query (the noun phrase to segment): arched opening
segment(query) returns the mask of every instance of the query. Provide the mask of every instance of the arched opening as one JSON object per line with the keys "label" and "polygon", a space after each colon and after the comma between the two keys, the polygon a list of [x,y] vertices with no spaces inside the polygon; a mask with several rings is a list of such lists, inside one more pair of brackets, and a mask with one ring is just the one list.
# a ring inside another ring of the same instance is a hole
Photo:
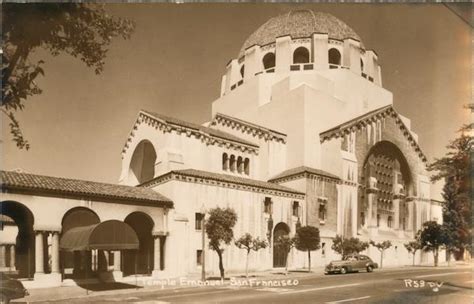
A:
{"label": "arched opening", "polygon": [[244,165],[242,157],[239,156],[237,159],[237,172],[240,174],[242,174],[244,169]]}
{"label": "arched opening", "polygon": [[299,47],[294,51],[293,56],[293,62],[294,64],[298,64],[309,63],[310,61],[310,55],[308,49],[304,47]]}
{"label": "arched opening", "polygon": [[393,219],[392,216],[388,216],[387,221],[387,226],[388,228],[392,228],[393,223]]}
{"label": "arched opening", "polygon": [[[102,253],[98,256],[92,253],[92,251],[61,251],[60,254],[61,267],[63,270],[65,278],[73,278],[77,279],[82,278],[90,278],[93,274],[93,265],[97,265],[96,261],[103,258]],[[69,230],[73,228],[88,226],[100,223],[100,220],[97,214],[93,211],[84,207],[75,207],[67,212],[63,217],[61,234],[64,235]]]}
{"label": "arched opening", "polygon": [[276,58],[274,53],[272,52],[266,53],[262,60],[263,64],[265,70],[270,68],[274,68],[276,63]]}
{"label": "arched opening", "polygon": [[335,48],[331,48],[328,52],[328,54],[329,64],[338,65],[342,64],[341,63],[341,56],[340,52],[336,49]]}
{"label": "arched opening", "polygon": [[288,236],[290,232],[290,230],[287,224],[282,222],[280,222],[275,226],[273,236],[273,267],[285,267],[286,265],[287,253],[285,249],[278,245],[278,241],[281,236]]}
{"label": "arched opening", "polygon": [[13,201],[4,201],[0,203],[1,224],[0,225],[1,230],[0,239],[2,243],[1,246],[5,246],[1,252],[3,256],[1,257],[3,265],[2,266],[8,268],[8,272],[14,276],[21,278],[32,278],[35,271],[35,240],[33,228],[34,220],[33,213],[27,207],[20,203]]}
{"label": "arched opening", "polygon": [[240,74],[243,79],[244,77],[245,69],[245,65],[242,65],[240,69]]}
{"label": "arched opening", "polygon": [[222,170],[227,171],[229,168],[229,160],[228,155],[227,153],[223,153],[222,158]]}
{"label": "arched opening", "polygon": [[152,179],[155,173],[155,165],[157,156],[154,148],[152,144],[147,140],[143,140],[138,144],[133,153],[130,165],[129,174],[129,183],[133,185],[140,184]]}
{"label": "arched opening", "polygon": [[130,214],[125,218],[124,222],[131,226],[136,233],[139,240],[139,247],[138,251],[132,251],[126,250],[122,252],[123,258],[123,271],[124,275],[141,274],[151,274],[154,266],[154,258],[153,254],[154,250],[154,242],[152,232],[154,225],[154,223],[150,216],[142,212],[135,212]]}
{"label": "arched opening", "polygon": [[360,59],[360,63],[361,73],[364,73],[364,63],[362,59]]}
{"label": "arched opening", "polygon": [[[409,216],[406,208],[404,208],[405,198],[412,192],[412,178],[409,166],[407,161],[400,149],[394,144],[388,141],[380,141],[371,148],[367,155],[362,168],[359,183],[364,186],[359,194],[361,198],[359,206],[362,211],[366,212],[369,225],[375,225],[375,221],[380,227],[381,215],[379,214],[384,214],[384,219],[391,219],[395,218],[395,212],[399,211],[399,223],[393,223],[394,228],[403,228],[403,224]],[[369,196],[365,193],[367,188],[375,188],[379,190],[373,195],[372,206],[372,214],[368,213],[369,207]],[[396,196],[398,199],[399,208],[396,208],[393,200]]]}
{"label": "arched opening", "polygon": [[244,165],[244,169],[245,175],[249,175],[250,173],[250,162],[249,158],[245,158]]}
{"label": "arched opening", "polygon": [[236,170],[236,160],[234,155],[231,155],[230,158],[230,165],[229,163],[230,170],[231,172],[235,172]]}

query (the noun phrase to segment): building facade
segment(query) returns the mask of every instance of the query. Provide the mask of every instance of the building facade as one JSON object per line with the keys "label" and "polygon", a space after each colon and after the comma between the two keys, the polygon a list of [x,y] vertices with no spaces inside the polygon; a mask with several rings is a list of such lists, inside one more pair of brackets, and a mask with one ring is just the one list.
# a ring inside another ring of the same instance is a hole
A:
{"label": "building facade", "polygon": [[[237,212],[238,220],[233,234],[237,238],[245,233],[268,240],[270,246],[250,256],[250,270],[263,270],[284,267],[285,257],[274,241],[280,234],[293,236],[299,225],[311,225],[319,228],[321,235],[321,249],[312,253],[314,263],[319,266],[339,257],[330,249],[335,235],[378,241],[390,240],[394,244],[386,253],[384,265],[403,265],[411,263],[411,257],[402,245],[413,239],[416,232],[426,220],[442,221],[442,207],[430,199],[430,181],[425,167],[427,161],[418,143],[418,137],[411,129],[410,120],[396,112],[393,106],[393,94],[382,87],[381,69],[376,52],[366,48],[358,35],[346,24],[332,15],[305,10],[289,12],[269,20],[248,37],[235,59],[230,60],[222,77],[220,97],[212,103],[212,118],[202,126],[144,110],[139,112],[122,151],[122,167],[119,184],[104,187],[132,194],[116,203],[112,195],[103,202],[103,196],[94,194],[85,199],[81,191],[69,199],[70,193],[63,191],[52,199],[51,192],[31,187],[25,193],[16,180],[6,187],[2,204],[19,204],[24,207],[23,216],[30,219],[29,232],[36,235],[35,252],[45,252],[44,245],[53,244],[51,269],[63,274],[91,261],[106,261],[107,266],[95,264],[94,269],[120,280],[137,273],[156,278],[175,277],[201,272],[204,255],[207,274],[218,274],[217,254],[208,250],[202,240],[204,215],[213,207],[231,207]],[[137,253],[92,250],[87,253],[60,253],[58,245],[68,229],[100,224],[105,220],[119,220],[132,227],[138,236],[140,245]],[[245,252],[231,244],[224,250],[224,266],[227,272],[242,272],[245,267]],[[289,268],[307,268],[306,254],[293,249],[288,258]],[[39,278],[47,258],[36,254],[34,279]],[[65,224],[69,210],[81,207],[81,215]],[[138,268],[126,264],[126,254],[140,262]],[[375,260],[379,260],[379,252],[370,247],[366,253]],[[416,259],[421,263],[428,262],[428,254],[419,254]],[[144,206],[141,196],[151,197],[158,194]],[[17,222],[17,213],[6,214],[1,212]],[[39,239],[37,230],[48,232]],[[46,204],[52,212],[45,212]]]}

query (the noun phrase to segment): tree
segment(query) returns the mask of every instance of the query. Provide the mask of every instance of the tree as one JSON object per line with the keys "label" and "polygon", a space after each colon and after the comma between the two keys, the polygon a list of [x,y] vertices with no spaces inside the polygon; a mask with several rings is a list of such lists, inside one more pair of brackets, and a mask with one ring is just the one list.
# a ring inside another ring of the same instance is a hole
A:
{"label": "tree", "polygon": [[369,244],[375,247],[379,250],[381,254],[380,261],[380,268],[384,267],[383,266],[383,261],[384,251],[391,247],[392,245],[393,244],[389,241],[385,241],[377,243],[371,240]]}
{"label": "tree", "polygon": [[228,245],[232,241],[233,237],[233,228],[237,221],[237,216],[234,210],[230,208],[223,208],[217,207],[209,211],[209,217],[205,225],[206,232],[209,240],[209,248],[217,252],[219,259],[219,267],[221,279],[225,278],[223,265],[222,256],[224,249],[220,246],[224,244]]}
{"label": "tree", "polygon": [[413,267],[415,264],[415,256],[417,251],[422,249],[422,247],[420,242],[417,238],[415,241],[411,241],[407,243],[404,244],[404,246],[407,250],[407,251],[413,255]]}
{"label": "tree", "polygon": [[422,250],[427,251],[432,251],[434,258],[434,267],[438,266],[438,260],[439,248],[446,244],[446,238],[448,233],[443,226],[439,224],[435,221],[428,221],[423,224],[422,228],[419,233],[419,237],[420,243],[422,247]]}
{"label": "tree", "polygon": [[15,116],[15,112],[24,109],[24,103],[27,98],[42,92],[35,81],[38,75],[45,75],[42,67],[44,60],[33,58],[32,53],[39,48],[45,49],[54,56],[65,53],[80,59],[89,67],[94,68],[96,74],[102,73],[104,66],[108,47],[113,38],[120,36],[125,39],[129,38],[134,29],[134,23],[129,20],[111,16],[106,11],[103,4],[71,3],[30,3],[26,5],[21,3],[2,3],[2,10],[2,98],[1,111],[10,121],[10,132],[19,149],[29,149],[29,144],[23,135],[18,121]]}
{"label": "tree", "polygon": [[288,255],[291,250],[295,245],[295,238],[292,238],[287,235],[283,235],[278,237],[274,245],[274,247],[278,247],[286,254],[285,259],[285,272],[288,273]]}
{"label": "tree", "polygon": [[471,224],[473,220],[472,205],[470,197],[471,165],[470,161],[473,150],[473,137],[468,134],[469,127],[465,127],[461,130],[461,135],[457,138],[450,142],[447,146],[448,151],[444,157],[437,159],[428,166],[428,170],[436,172],[432,177],[432,181],[444,180],[445,184],[443,188],[443,223],[449,238],[446,242],[448,251],[455,251],[462,252],[466,249],[472,253],[472,226]]}
{"label": "tree", "polygon": [[352,238],[344,238],[337,234],[333,241],[333,245],[331,247],[335,252],[339,253],[342,257],[344,260],[349,254],[359,253],[365,250],[369,247],[369,243],[360,241],[358,238],[350,237]]}
{"label": "tree", "polygon": [[320,233],[318,228],[311,226],[306,226],[302,227],[296,230],[295,244],[296,249],[303,251],[307,251],[308,255],[308,272],[311,272],[311,251],[320,249]]}
{"label": "tree", "polygon": [[248,273],[249,255],[251,251],[252,250],[257,252],[258,250],[266,248],[269,244],[264,240],[262,240],[257,237],[258,238],[253,238],[251,234],[247,233],[242,236],[236,241],[235,240],[235,245],[240,249],[245,249],[247,254],[246,259],[246,277],[248,277]]}

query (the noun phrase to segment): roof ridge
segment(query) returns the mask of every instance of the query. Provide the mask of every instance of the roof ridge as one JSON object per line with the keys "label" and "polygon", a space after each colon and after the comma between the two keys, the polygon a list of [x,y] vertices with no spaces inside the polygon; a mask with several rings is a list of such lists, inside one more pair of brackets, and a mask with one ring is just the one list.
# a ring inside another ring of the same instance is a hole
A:
{"label": "roof ridge", "polygon": [[[165,115],[158,113],[145,110],[140,110],[148,115],[162,120],[167,123],[181,126],[187,128],[195,129],[196,131],[200,131],[212,137],[217,137],[226,140],[237,142],[241,144],[247,145],[255,147],[259,147],[258,145],[251,142],[245,140],[227,132],[209,127],[207,126],[201,125],[191,122],[178,118],[170,116]],[[225,138],[216,134],[212,134],[212,132],[217,132],[222,133],[229,138]],[[210,130],[211,132],[207,132]]]}

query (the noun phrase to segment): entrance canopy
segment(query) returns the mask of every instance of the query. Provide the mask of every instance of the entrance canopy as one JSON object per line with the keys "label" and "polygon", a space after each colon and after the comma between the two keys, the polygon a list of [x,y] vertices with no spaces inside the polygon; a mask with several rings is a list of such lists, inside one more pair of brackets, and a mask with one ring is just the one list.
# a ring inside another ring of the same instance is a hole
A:
{"label": "entrance canopy", "polygon": [[110,220],[97,224],[86,226],[73,228],[65,232],[62,236],[60,242],[60,249],[68,251],[75,251],[99,249],[102,250],[114,250],[137,249],[139,248],[139,240],[134,230],[126,223],[116,220]]}

